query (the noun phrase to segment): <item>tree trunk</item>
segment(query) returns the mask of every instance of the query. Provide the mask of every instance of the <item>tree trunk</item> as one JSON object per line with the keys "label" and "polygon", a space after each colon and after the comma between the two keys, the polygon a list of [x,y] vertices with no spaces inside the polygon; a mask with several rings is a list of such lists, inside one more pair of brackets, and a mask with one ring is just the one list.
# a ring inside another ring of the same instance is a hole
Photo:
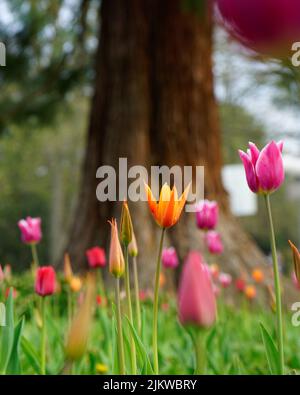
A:
{"label": "tree trunk", "polygon": [[[128,157],[128,167],[137,164],[148,166],[155,165],[205,166],[205,197],[217,199],[221,207],[221,221],[220,228],[225,244],[225,252],[222,258],[224,269],[237,274],[265,261],[264,257],[240,227],[237,221],[229,212],[227,198],[221,182],[221,171],[222,163],[220,130],[216,103],[213,90],[212,51],[212,11],[207,9],[201,14],[184,10],[182,0],[103,0],[101,8],[101,28],[96,63],[95,95],[92,101],[86,153],[79,203],[68,248],[74,261],[79,266],[85,265],[84,251],[95,244],[107,245],[109,230],[107,220],[113,216],[119,217],[121,203],[99,203],[96,198],[96,169],[102,165],[113,165],[117,170],[119,157]],[[140,250],[140,262],[146,285],[154,265],[154,257],[157,251],[157,228],[150,217],[146,203],[130,203]],[[178,250],[182,259],[190,248],[202,248],[200,232],[196,229],[194,214],[184,213],[178,225],[168,233],[170,241]]]}

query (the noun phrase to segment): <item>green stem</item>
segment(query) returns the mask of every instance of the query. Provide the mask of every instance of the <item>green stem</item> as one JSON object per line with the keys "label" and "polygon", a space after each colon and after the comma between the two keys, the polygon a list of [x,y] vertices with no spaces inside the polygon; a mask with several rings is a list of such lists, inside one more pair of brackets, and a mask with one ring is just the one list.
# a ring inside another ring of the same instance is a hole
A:
{"label": "green stem", "polygon": [[31,243],[31,247],[33,262],[33,270],[35,271],[39,266],[39,261],[37,251],[36,245],[35,243]]}
{"label": "green stem", "polygon": [[206,366],[206,351],[205,346],[206,344],[205,339],[205,335],[202,330],[198,330],[194,332],[192,336],[195,349],[195,351],[196,365],[194,374],[197,375],[201,375],[205,374]]}
{"label": "green stem", "polygon": [[154,296],[153,313],[153,347],[154,369],[154,374],[159,374],[158,353],[158,340],[157,342],[158,334],[158,313],[159,291],[160,280],[161,264],[161,259],[165,232],[165,228],[163,228],[161,233],[161,237],[160,242],[158,255],[156,267],[155,282]]}
{"label": "green stem", "polygon": [[[133,317],[131,298],[130,281],[129,267],[128,260],[128,246],[124,246],[125,264],[125,279],[126,293],[128,309],[128,314],[129,320],[132,326],[134,326]],[[131,360],[131,367],[132,373],[133,375],[137,374],[136,359],[136,351],[134,339],[131,333],[130,335],[130,340],[131,356],[130,354]]]}
{"label": "green stem", "polygon": [[138,330],[139,335],[141,335],[141,325],[142,327],[141,318],[140,300],[139,293],[139,282],[138,278],[137,261],[136,257],[133,257],[133,261],[134,277],[134,284],[135,294],[136,310],[136,314]]}
{"label": "green stem", "polygon": [[277,256],[275,235],[273,222],[271,209],[270,198],[269,193],[265,198],[269,221],[270,229],[270,237],[272,254],[274,277],[274,282],[276,302],[277,331],[277,339],[279,356],[280,368],[280,373],[284,375],[284,357],[283,334],[282,307],[281,298],[281,294],[280,279]]}
{"label": "green stem", "polygon": [[106,292],[104,283],[103,279],[102,270],[103,269],[99,268],[97,270],[97,278],[99,285],[99,293],[101,297],[106,298]]}
{"label": "green stem", "polygon": [[125,366],[124,345],[123,336],[122,323],[121,312],[120,291],[120,279],[118,278],[116,279],[115,288],[115,299],[117,310],[117,333],[118,345],[119,367],[119,372],[121,375],[125,375]]}
{"label": "green stem", "polygon": [[46,301],[45,297],[42,297],[41,306],[42,325],[41,332],[41,375],[45,375],[46,373],[46,308],[45,303],[46,305]]}

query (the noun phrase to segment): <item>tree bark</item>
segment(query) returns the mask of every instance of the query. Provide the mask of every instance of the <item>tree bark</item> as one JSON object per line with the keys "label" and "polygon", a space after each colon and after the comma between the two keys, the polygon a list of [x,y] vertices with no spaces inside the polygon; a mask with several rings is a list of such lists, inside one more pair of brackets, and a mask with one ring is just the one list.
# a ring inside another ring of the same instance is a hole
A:
{"label": "tree bark", "polygon": [[[224,269],[237,274],[263,262],[264,257],[242,229],[229,210],[227,196],[221,181],[222,156],[220,131],[217,106],[214,94],[212,52],[212,14],[209,8],[200,14],[184,10],[181,0],[103,0],[101,8],[101,27],[95,69],[96,73],[94,97],[92,101],[86,151],[79,202],[68,248],[76,265],[83,267],[85,263],[84,251],[95,244],[107,246],[109,231],[107,220],[113,216],[119,217],[121,203],[99,203],[96,198],[97,179],[95,174],[100,165],[113,165],[117,170],[119,157],[128,157],[128,166],[138,164],[146,166],[156,165],[205,166],[205,197],[216,199],[221,206],[221,221],[220,228],[225,244],[225,252],[222,258]],[[133,218],[140,250],[139,264],[143,265],[144,284],[151,286],[148,279],[154,269],[154,258],[157,248],[157,228],[150,217],[146,203],[129,203]],[[170,241],[178,250],[182,259],[190,248],[203,249],[200,232],[196,228],[193,214],[184,213],[178,225],[168,233]]]}

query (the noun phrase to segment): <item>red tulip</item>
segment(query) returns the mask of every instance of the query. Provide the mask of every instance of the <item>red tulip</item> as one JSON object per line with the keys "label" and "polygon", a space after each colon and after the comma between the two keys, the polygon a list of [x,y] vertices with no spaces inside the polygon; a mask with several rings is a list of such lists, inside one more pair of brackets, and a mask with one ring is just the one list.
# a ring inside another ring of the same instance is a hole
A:
{"label": "red tulip", "polygon": [[251,191],[255,193],[262,193],[266,194],[274,192],[280,187],[284,180],[284,171],[282,155],[283,146],[283,142],[276,143],[272,141],[264,147],[260,152],[254,143],[249,143],[249,148],[247,154],[239,149],[239,154],[244,166],[248,185]]}
{"label": "red tulip", "polygon": [[290,53],[292,42],[299,41],[300,33],[300,4],[299,0],[216,0],[217,8],[221,17],[223,24],[232,36],[246,46],[250,48],[268,55],[277,56],[285,56]]}
{"label": "red tulip", "polygon": [[244,279],[242,278],[238,278],[235,282],[235,286],[237,290],[237,291],[242,292],[244,292],[246,287],[246,283]]}
{"label": "red tulip", "polygon": [[92,268],[103,267],[106,265],[106,261],[105,252],[103,248],[97,247],[92,247],[94,248],[89,249],[86,251],[86,255],[88,260],[89,266]]}
{"label": "red tulip", "polygon": [[205,200],[201,200],[196,206],[196,220],[198,228],[204,230],[211,230],[215,228],[217,224],[218,220],[219,211],[217,202],[213,201]]}
{"label": "red tulip", "polygon": [[55,292],[56,284],[56,275],[54,270],[52,266],[45,266],[37,269],[36,275],[35,288],[35,292],[39,295],[45,297],[43,296],[51,295]]}
{"label": "red tulip", "polygon": [[208,271],[206,268],[201,255],[197,252],[194,251],[189,253],[184,265],[181,276],[178,297],[179,320],[184,325],[190,324],[202,327],[210,327],[216,320],[216,302],[213,288],[210,276]]}
{"label": "red tulip", "polygon": [[23,243],[28,244],[37,243],[41,240],[42,236],[41,227],[41,218],[34,218],[28,217],[25,219],[23,219],[18,222],[19,229],[21,230],[21,238]]}

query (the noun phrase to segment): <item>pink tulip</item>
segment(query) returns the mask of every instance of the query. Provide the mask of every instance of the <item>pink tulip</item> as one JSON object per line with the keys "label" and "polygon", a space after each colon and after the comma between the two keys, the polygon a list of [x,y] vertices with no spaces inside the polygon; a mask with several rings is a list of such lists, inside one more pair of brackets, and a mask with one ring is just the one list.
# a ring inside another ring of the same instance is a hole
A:
{"label": "pink tulip", "polygon": [[45,266],[37,269],[36,275],[35,288],[35,292],[39,295],[45,297],[43,296],[51,295],[55,292],[56,284],[56,275],[54,270],[52,266]]}
{"label": "pink tulip", "polygon": [[89,265],[91,268],[102,267],[106,265],[106,261],[105,252],[103,248],[98,247],[94,247],[92,248],[87,250],[86,253],[87,258]]}
{"label": "pink tulip", "polygon": [[165,268],[169,268],[174,269],[178,266],[179,262],[178,257],[176,251],[174,247],[169,247],[171,248],[164,248],[162,254],[162,263]]}
{"label": "pink tulip", "polygon": [[254,143],[249,143],[249,148],[247,154],[239,149],[239,154],[244,166],[248,185],[251,191],[255,193],[262,193],[266,194],[271,193],[278,189],[284,181],[284,171],[282,155],[283,146],[283,142],[276,143],[272,141],[264,147],[260,152]]}
{"label": "pink tulip", "polygon": [[232,36],[246,46],[250,48],[267,54],[284,56],[290,53],[292,42],[299,41],[300,31],[300,0],[216,0],[217,8],[223,24]]}
{"label": "pink tulip", "polygon": [[218,206],[217,202],[213,201],[205,200],[201,200],[196,206],[196,220],[198,228],[204,230],[211,230],[215,228],[217,224],[218,220]]}
{"label": "pink tulip", "polygon": [[295,288],[299,290],[300,289],[300,285],[296,276],[295,272],[293,270],[292,275],[292,280],[295,287]]}
{"label": "pink tulip", "polygon": [[21,238],[23,243],[30,244],[37,243],[41,240],[42,236],[41,227],[41,218],[34,218],[28,217],[25,219],[23,219],[18,222],[19,229],[21,230]]}
{"label": "pink tulip", "polygon": [[216,302],[212,284],[208,271],[205,267],[202,256],[198,252],[192,251],[189,254],[186,260],[182,271],[178,295],[178,302],[179,320],[184,325],[190,324],[202,327],[209,327],[213,325],[216,320]]}
{"label": "pink tulip", "polygon": [[1,263],[0,265],[0,283],[4,281],[5,278],[4,273],[2,269]]}
{"label": "pink tulip", "polygon": [[219,276],[219,281],[221,285],[223,288],[227,288],[231,285],[232,281],[232,278],[230,274],[225,273],[221,273]]}
{"label": "pink tulip", "polygon": [[217,255],[222,253],[223,251],[223,245],[220,234],[218,232],[214,231],[209,231],[206,235],[205,239],[206,241],[207,246],[210,253],[213,254]]}

